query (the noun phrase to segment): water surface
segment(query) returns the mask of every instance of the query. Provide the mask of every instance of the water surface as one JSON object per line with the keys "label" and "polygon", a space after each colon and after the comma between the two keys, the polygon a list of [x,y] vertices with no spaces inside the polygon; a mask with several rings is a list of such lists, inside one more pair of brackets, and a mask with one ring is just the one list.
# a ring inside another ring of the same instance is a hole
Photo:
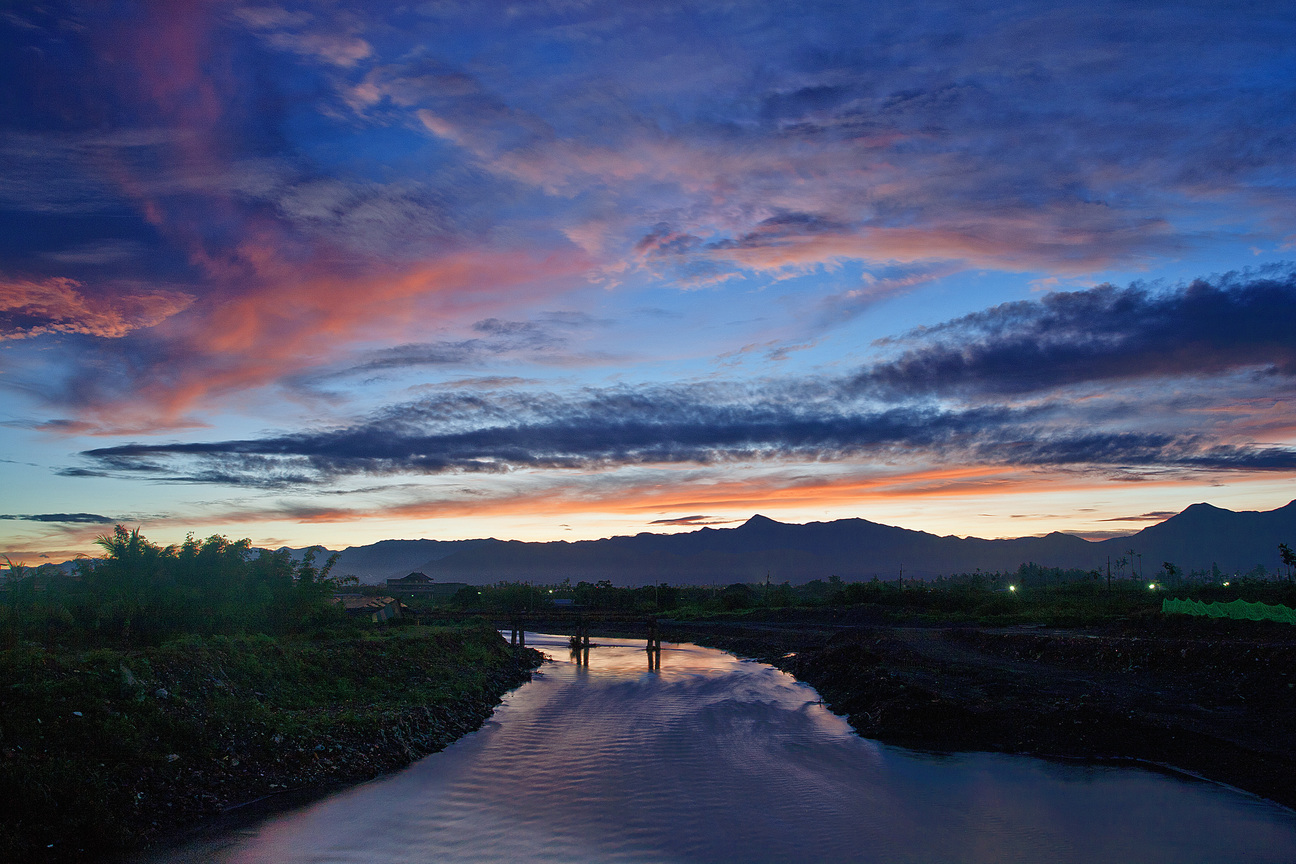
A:
{"label": "water surface", "polygon": [[510,694],[482,730],[396,774],[344,792],[234,835],[171,853],[168,861],[234,864],[361,864],[511,861],[560,862],[1296,862],[1296,813],[1227,788],[1136,769],[1070,765],[996,754],[927,755],[864,740],[819,704],[816,691],[767,665],[692,645],[667,645],[654,672],[641,641],[598,640],[585,665],[573,661],[564,637],[527,634],[528,643],[553,657],[529,683]]}

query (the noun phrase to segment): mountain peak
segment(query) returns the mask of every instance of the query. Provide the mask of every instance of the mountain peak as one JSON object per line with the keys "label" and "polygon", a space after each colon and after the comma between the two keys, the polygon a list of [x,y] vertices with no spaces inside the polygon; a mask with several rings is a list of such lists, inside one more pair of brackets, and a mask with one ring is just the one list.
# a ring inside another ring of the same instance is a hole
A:
{"label": "mountain peak", "polygon": [[773,526],[780,526],[785,524],[759,514],[755,514],[748,520],[739,527],[740,529],[767,528]]}

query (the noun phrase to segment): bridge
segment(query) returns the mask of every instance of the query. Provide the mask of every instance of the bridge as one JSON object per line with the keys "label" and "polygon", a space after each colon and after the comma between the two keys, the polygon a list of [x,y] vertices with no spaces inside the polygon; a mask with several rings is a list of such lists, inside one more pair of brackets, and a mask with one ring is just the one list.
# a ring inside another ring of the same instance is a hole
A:
{"label": "bridge", "polygon": [[547,609],[542,611],[487,614],[468,612],[440,612],[436,614],[417,616],[420,621],[466,620],[471,618],[486,617],[499,631],[509,631],[511,645],[516,649],[525,648],[525,633],[529,631],[570,635],[570,646],[578,663],[587,664],[592,631],[616,634],[620,638],[644,638],[650,671],[660,669],[662,642],[660,625],[656,615],[634,612]]}

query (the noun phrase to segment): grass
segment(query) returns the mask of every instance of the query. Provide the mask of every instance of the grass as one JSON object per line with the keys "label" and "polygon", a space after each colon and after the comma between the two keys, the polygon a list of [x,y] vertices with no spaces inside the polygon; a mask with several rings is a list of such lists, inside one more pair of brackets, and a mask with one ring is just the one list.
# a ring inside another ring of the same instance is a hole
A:
{"label": "grass", "polygon": [[684,606],[668,613],[673,618],[691,620],[770,621],[787,620],[862,621],[902,624],[970,624],[984,626],[1005,626],[1017,624],[1039,624],[1049,626],[1095,626],[1159,612],[1164,594],[1130,586],[1118,586],[1112,590],[1088,582],[1024,588],[1015,591],[936,588],[920,585],[900,591],[891,584],[874,589],[866,583],[856,583],[823,603],[776,606],[757,605],[728,611],[713,603]]}
{"label": "grass", "polygon": [[[443,717],[448,736],[458,735],[455,706],[493,704],[512,655],[494,630],[477,625],[465,627],[421,627],[320,639],[290,639],[256,636],[184,636],[154,648],[74,650],[23,644],[0,653],[0,795],[6,803],[0,819],[0,861],[95,858],[178,822],[177,815],[211,813],[228,802],[222,792],[252,797],[325,774],[341,750],[364,750],[390,734],[413,735],[409,713]],[[264,769],[247,774],[249,764]]]}

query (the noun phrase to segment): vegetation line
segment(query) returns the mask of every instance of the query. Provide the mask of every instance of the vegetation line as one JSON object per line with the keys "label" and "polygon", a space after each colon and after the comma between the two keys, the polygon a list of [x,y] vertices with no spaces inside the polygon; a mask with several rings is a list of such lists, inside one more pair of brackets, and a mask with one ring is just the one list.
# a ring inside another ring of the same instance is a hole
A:
{"label": "vegetation line", "polygon": [[405,765],[481,726],[505,692],[528,679],[540,654],[512,650],[484,620],[464,620],[449,626],[379,626],[350,619],[331,600],[340,583],[309,556],[302,562],[218,537],[162,548],[120,528],[102,539],[106,558],[80,564],[73,573],[13,573],[0,606],[0,784],[0,861],[99,861],[157,841],[236,806],[290,790],[358,782]]}

